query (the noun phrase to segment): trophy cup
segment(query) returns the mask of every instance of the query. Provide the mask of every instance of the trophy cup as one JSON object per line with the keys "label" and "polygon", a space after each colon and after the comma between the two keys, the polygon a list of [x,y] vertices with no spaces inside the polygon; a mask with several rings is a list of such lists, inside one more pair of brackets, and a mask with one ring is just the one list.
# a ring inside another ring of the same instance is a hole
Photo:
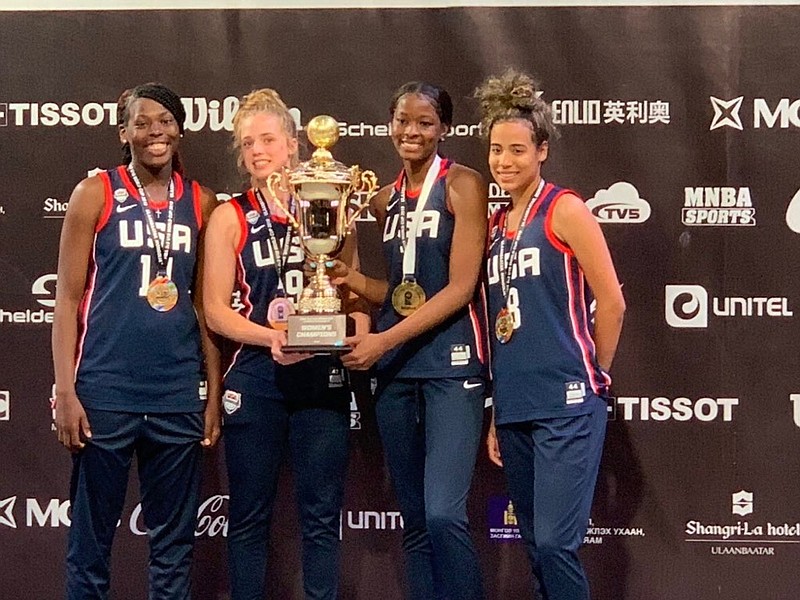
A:
{"label": "trophy cup", "polygon": [[[346,352],[352,349],[343,343],[346,336],[346,315],[341,312],[342,300],[326,272],[325,263],[339,254],[356,218],[367,208],[370,200],[378,188],[377,178],[372,171],[363,171],[356,165],[348,167],[334,159],[329,150],[338,140],[338,122],[332,117],[320,114],[307,123],[307,137],[316,148],[311,159],[296,166],[270,175],[265,183],[273,199],[285,212],[291,224],[297,230],[302,248],[306,256],[316,263],[316,270],[308,286],[303,289],[297,307],[297,314],[288,315],[288,343],[283,352],[304,352],[323,353]],[[294,200],[294,213],[277,195],[285,177]],[[360,192],[366,193],[366,199],[351,207],[350,198]]]}

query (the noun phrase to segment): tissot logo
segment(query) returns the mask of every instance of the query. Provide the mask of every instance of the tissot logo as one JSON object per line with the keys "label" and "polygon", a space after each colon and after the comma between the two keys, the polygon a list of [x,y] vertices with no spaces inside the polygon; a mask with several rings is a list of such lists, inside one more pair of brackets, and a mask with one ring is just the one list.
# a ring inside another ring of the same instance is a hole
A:
{"label": "tissot logo", "polygon": [[733,397],[702,397],[696,400],[685,397],[638,397],[618,396],[616,400],[616,409],[617,418],[621,418],[626,421],[668,421],[672,420],[682,422],[693,421],[707,422],[718,421],[729,422],[733,420],[734,407],[739,406],[739,398]]}
{"label": "tissot logo", "polygon": [[17,527],[16,521],[13,512],[17,497],[13,496],[0,501],[0,525],[2,525],[16,529]]}
{"label": "tissot logo", "polygon": [[10,391],[0,390],[0,421],[10,421]]}
{"label": "tissot logo", "polygon": [[586,204],[599,223],[643,223],[650,217],[651,208],[648,202],[640,196],[635,186],[626,182],[616,182],[607,189],[600,190]]}
{"label": "tissot logo", "polygon": [[708,290],[699,285],[670,285],[665,286],[665,320],[671,326],[677,328],[704,328],[708,327],[710,313],[717,317],[744,317],[748,318],[775,317],[792,317],[794,312],[789,308],[788,297],[766,297],[758,296],[738,297],[734,296],[709,298]]}
{"label": "tissot logo", "polygon": [[732,514],[736,515],[745,516],[753,513],[753,493],[741,489],[740,491],[732,494]]}
{"label": "tissot logo", "polygon": [[723,127],[730,127],[739,130],[743,129],[739,112],[741,108],[744,97],[742,96],[729,100],[723,100],[710,95],[710,101],[714,111],[714,115],[710,126],[710,130],[714,130]]}
{"label": "tissot logo", "polygon": [[[24,126],[31,127],[44,126],[48,127],[85,125],[92,127],[104,125],[117,125],[117,102],[102,102],[94,101],[85,103],[71,102],[62,103],[50,102],[16,102],[0,103],[0,126]],[[189,131],[197,131],[207,128],[213,131],[232,131],[233,116],[238,108],[239,100],[236,96],[227,96],[221,100],[202,97],[186,97],[182,99],[186,112],[185,128]],[[299,129],[301,120],[300,109],[293,108],[289,110]]]}

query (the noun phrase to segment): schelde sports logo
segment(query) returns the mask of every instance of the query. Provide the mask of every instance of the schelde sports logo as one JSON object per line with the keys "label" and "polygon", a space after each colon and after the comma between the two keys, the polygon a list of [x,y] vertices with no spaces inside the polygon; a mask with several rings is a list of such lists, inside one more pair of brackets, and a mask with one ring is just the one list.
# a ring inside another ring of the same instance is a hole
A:
{"label": "schelde sports logo", "polygon": [[[782,98],[776,101],[763,98],[754,98],[752,104],[752,128],[757,129],[764,128],[769,129],[776,128],[787,129],[791,127],[800,128],[800,99]],[[729,128],[742,131],[748,121],[743,121],[740,112],[745,103],[745,96],[740,96],[730,99],[726,99],[710,96],[710,101],[713,111],[713,115],[709,129]]]}
{"label": "schelde sports logo", "polygon": [[787,297],[775,297],[755,296],[741,297],[735,296],[710,298],[708,292],[703,286],[688,284],[667,284],[665,288],[665,320],[673,328],[708,328],[710,315],[717,317],[744,317],[748,318],[775,317],[793,317]]}
{"label": "schelde sports logo", "polygon": [[31,288],[31,293],[36,302],[44,308],[34,309],[20,309],[16,308],[12,309],[0,307],[0,324],[36,324],[45,323],[49,324],[53,322],[53,308],[55,304],[55,283],[57,278],[56,274],[44,274],[34,281]]}
{"label": "schelde sports logo", "polygon": [[645,199],[641,198],[635,186],[626,182],[616,182],[607,189],[600,190],[586,204],[599,223],[642,223],[649,219],[651,212],[651,206]]}

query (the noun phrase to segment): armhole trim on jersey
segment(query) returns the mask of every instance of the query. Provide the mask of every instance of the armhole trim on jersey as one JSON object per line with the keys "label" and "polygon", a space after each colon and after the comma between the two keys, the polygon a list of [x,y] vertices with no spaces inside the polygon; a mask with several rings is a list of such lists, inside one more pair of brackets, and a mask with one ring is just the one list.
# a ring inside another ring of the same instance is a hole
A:
{"label": "armhole trim on jersey", "polygon": [[113,203],[112,198],[112,188],[110,178],[108,172],[102,172],[98,174],[104,186],[104,206],[95,228],[95,233],[100,232],[107,223],[112,212],[112,207]]}
{"label": "armhole trim on jersey", "polygon": [[193,180],[192,185],[192,189],[194,210],[198,229],[202,229],[203,225],[202,196],[201,189],[199,183]]}
{"label": "armhole trim on jersey", "polygon": [[234,200],[230,201],[235,210],[240,228],[240,239],[237,248],[237,254],[241,254],[245,246],[248,235],[247,223],[242,208],[239,203]]}
{"label": "armhole trim on jersey", "polygon": [[563,253],[571,256],[575,255],[572,249],[558,238],[552,228],[552,220],[555,207],[558,201],[567,193],[575,193],[570,190],[562,189],[557,194],[551,201],[550,205],[547,207],[547,211],[545,219],[544,228],[545,233],[548,240],[554,248]]}

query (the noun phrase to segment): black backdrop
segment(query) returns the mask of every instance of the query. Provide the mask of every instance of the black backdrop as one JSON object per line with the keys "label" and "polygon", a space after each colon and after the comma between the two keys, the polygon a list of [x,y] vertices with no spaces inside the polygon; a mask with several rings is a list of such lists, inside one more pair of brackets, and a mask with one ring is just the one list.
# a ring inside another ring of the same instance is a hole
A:
{"label": "black backdrop", "polygon": [[[118,153],[112,104],[123,88],[145,81],[161,80],[180,92],[193,110],[182,149],[190,174],[222,195],[237,192],[242,182],[230,150],[230,120],[236,97],[263,85],[278,89],[304,124],[317,113],[333,113],[343,126],[335,157],[376,171],[383,184],[400,168],[385,132],[389,98],[399,83],[420,78],[443,84],[455,99],[457,128],[443,146],[443,153],[486,173],[485,144],[476,135],[477,109],[470,92],[487,75],[511,65],[537,74],[556,112],[563,136],[553,147],[544,175],[583,194],[603,224],[629,306],[614,373],[615,401],[587,544],[582,551],[596,598],[609,600],[670,598],[795,599],[800,538],[800,394],[797,347],[800,288],[792,260],[800,246],[799,149],[800,70],[795,59],[800,12],[797,7],[729,7],[502,8],[166,11],[0,13],[0,457],[0,597],[42,600],[61,597],[70,461],[51,431],[50,397],[53,385],[49,341],[59,231],[70,190],[89,170],[114,166]],[[401,598],[400,519],[386,478],[367,381],[361,381],[353,409],[351,461],[343,520],[343,599]],[[503,477],[481,453],[469,508],[491,599],[525,598],[531,593],[528,569],[504,492]],[[198,535],[195,597],[225,598],[226,484],[220,450],[208,453]],[[114,548],[114,592],[121,599],[144,597],[146,552],[134,480]],[[276,598],[300,598],[298,535],[289,474],[283,479],[272,545],[274,560],[269,582]],[[367,269],[379,274],[375,224],[362,223],[360,245]],[[492,200],[503,201],[495,186],[489,187]]]}

